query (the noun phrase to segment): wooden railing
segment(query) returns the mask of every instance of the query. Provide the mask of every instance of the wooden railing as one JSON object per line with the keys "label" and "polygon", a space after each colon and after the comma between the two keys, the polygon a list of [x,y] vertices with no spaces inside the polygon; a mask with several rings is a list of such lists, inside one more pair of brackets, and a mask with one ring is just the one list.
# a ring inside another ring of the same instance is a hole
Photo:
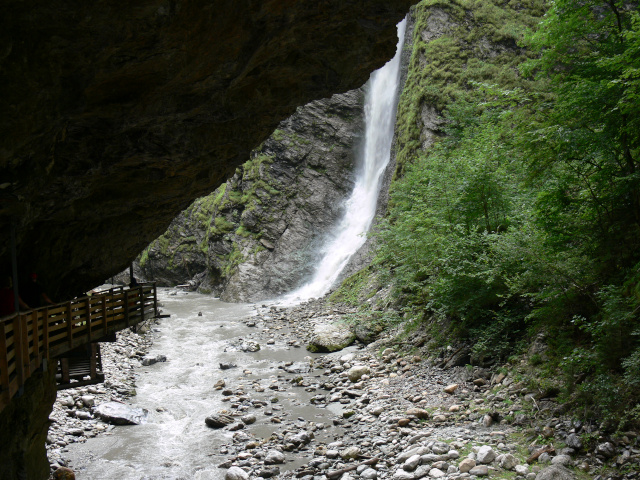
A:
{"label": "wooden railing", "polygon": [[79,298],[63,303],[14,314],[0,318],[0,412],[9,403],[33,372],[49,361],[81,345],[95,341],[115,332],[157,316],[157,294],[155,284],[145,284],[130,289],[119,287],[96,293],[90,296]]}

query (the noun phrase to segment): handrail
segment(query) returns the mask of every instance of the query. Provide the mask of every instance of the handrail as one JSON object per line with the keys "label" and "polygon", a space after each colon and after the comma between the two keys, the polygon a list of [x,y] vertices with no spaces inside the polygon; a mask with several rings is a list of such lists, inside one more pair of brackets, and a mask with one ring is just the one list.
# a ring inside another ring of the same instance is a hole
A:
{"label": "handrail", "polygon": [[4,409],[24,384],[27,378],[44,363],[84,344],[96,341],[110,334],[153,317],[157,316],[157,297],[156,284],[140,284],[133,288],[116,287],[66,302],[8,315],[0,318],[0,412]]}

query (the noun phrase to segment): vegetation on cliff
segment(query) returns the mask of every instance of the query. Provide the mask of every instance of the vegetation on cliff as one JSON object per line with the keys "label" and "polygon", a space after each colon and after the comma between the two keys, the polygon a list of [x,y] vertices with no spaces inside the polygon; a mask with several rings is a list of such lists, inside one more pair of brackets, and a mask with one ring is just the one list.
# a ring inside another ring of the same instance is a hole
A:
{"label": "vegetation on cliff", "polygon": [[[547,355],[533,359],[549,377],[542,380],[561,388],[561,397],[586,411],[614,420],[621,428],[640,422],[640,189],[640,21],[637,2],[556,0],[539,23],[542,2],[458,1],[425,0],[418,5],[411,66],[399,113],[397,180],[392,187],[389,214],[378,230],[377,268],[393,286],[393,295],[409,324],[445,328],[457,338],[473,344],[472,359],[506,359],[523,350],[536,332],[545,331],[551,348]],[[349,298],[349,287],[342,286],[342,298]],[[361,278],[353,279],[353,286],[367,283]],[[440,114],[435,122],[425,111]],[[425,130],[433,136],[425,141]]]}

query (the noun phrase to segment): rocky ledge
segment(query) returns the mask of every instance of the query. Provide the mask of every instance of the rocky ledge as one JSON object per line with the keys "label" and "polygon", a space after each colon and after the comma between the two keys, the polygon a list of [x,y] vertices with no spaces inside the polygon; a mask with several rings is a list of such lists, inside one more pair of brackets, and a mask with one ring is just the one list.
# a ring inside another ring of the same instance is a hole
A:
{"label": "rocky ledge", "polygon": [[93,2],[4,2],[4,13],[0,21],[0,131],[0,266],[10,272],[11,223],[15,226],[19,264],[25,271],[37,269],[53,298],[71,296],[85,291],[122,270],[196,198],[210,193],[230,176],[249,155],[298,106],[361,86],[372,72],[394,55],[397,24],[416,0],[315,0],[285,1],[213,0],[179,1],[153,0],[141,3]]}

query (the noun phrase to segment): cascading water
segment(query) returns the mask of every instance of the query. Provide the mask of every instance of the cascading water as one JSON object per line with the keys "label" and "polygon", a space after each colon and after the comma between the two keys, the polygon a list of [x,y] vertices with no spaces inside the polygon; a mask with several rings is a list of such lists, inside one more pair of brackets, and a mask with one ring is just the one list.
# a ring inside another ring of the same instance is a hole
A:
{"label": "cascading water", "polygon": [[406,25],[406,19],[398,24],[399,39],[395,56],[384,66],[372,74],[366,88],[365,109],[365,142],[353,192],[345,206],[345,215],[337,226],[335,233],[325,244],[322,250],[322,258],[311,281],[283,298],[282,303],[293,303],[324,295],[332,286],[351,258],[363,245],[375,214],[380,185],[380,180],[389,162],[395,122],[400,74],[401,55]]}

